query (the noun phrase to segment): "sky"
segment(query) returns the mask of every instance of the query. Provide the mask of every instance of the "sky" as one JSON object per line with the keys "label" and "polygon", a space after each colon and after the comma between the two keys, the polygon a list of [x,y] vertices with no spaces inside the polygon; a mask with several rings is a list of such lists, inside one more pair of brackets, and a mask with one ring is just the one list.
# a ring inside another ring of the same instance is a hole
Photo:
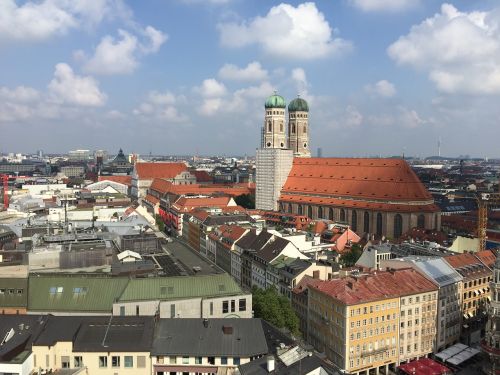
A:
{"label": "sky", "polygon": [[442,155],[454,156],[500,157],[500,2],[493,0],[460,0],[447,2],[428,0],[330,0],[311,2],[290,1],[286,2],[235,0],[48,0],[28,1],[0,0],[0,152],[66,152],[73,149],[104,149],[114,154],[118,149],[143,154],[254,155],[259,144],[265,101],[275,90],[289,102],[298,95],[309,102],[310,143],[313,156],[320,147],[324,156],[343,156],[436,155],[440,138]]}

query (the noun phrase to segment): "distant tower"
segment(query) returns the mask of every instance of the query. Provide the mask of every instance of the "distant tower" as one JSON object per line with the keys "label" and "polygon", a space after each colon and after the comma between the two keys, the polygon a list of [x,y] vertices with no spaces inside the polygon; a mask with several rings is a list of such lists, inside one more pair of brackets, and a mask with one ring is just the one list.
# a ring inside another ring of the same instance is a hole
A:
{"label": "distant tower", "polygon": [[322,152],[322,148],[320,147],[318,147],[317,150],[317,156],[318,158],[322,158],[323,156]]}
{"label": "distant tower", "polygon": [[489,363],[484,363],[483,371],[487,374],[498,374],[500,371],[500,296],[500,256],[496,260],[493,271],[493,279],[490,285],[490,289],[491,303],[488,309],[488,322],[486,328],[486,332],[484,340],[482,344],[483,351],[489,356]]}
{"label": "distant tower", "polygon": [[288,131],[288,147],[293,151],[295,156],[302,157],[310,157],[311,155],[309,149],[309,138],[308,133],[309,129],[308,120],[308,113],[309,111],[308,104],[303,98],[298,97],[289,103],[288,110],[289,114]]}
{"label": "distant tower", "polygon": [[262,149],[268,148],[283,149],[287,148],[285,130],[285,115],[286,103],[284,98],[276,93],[268,98],[265,103],[265,117],[264,124],[262,129],[261,146]]}

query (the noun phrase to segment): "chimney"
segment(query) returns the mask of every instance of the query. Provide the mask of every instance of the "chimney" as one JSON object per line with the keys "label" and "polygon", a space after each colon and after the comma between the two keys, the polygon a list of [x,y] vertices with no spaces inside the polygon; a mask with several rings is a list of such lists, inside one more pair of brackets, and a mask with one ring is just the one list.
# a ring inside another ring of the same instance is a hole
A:
{"label": "chimney", "polygon": [[268,373],[274,372],[275,368],[275,359],[273,355],[269,355],[268,357],[267,355],[267,369]]}
{"label": "chimney", "polygon": [[225,325],[221,328],[223,329],[223,333],[226,335],[231,335],[233,332],[233,327],[228,325]]}
{"label": "chimney", "polygon": [[208,328],[209,324],[209,323],[208,319],[204,318],[206,319],[203,319],[203,324],[205,328]]}

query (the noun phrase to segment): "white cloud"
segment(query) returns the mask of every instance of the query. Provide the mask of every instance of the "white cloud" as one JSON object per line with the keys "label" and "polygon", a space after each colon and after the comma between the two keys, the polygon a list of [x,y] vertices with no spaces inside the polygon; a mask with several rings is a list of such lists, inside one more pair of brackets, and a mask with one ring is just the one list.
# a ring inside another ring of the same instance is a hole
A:
{"label": "white cloud", "polygon": [[56,0],[28,1],[19,6],[14,0],[0,0],[0,39],[19,41],[38,41],[47,39],[55,35],[63,35],[72,29],[77,29],[83,27],[90,27],[99,23],[105,18],[128,17],[131,11],[119,0]]}
{"label": "white cloud", "polygon": [[240,23],[222,23],[218,25],[222,45],[229,47],[241,47],[254,44],[260,45],[263,50],[268,54],[284,58],[304,59],[303,60],[319,58],[335,54],[339,54],[349,51],[352,46],[350,42],[338,37],[334,37],[332,29],[322,13],[318,9],[314,3],[303,3],[296,7],[284,3],[271,8],[267,15],[263,17],[259,16],[251,20]]}
{"label": "white cloud", "polygon": [[84,66],[85,71],[96,74],[110,75],[115,74],[130,74],[139,66],[139,58],[148,54],[157,52],[163,43],[167,40],[167,36],[160,31],[148,26],[143,32],[147,40],[141,43],[136,36],[124,30],[117,31],[121,39],[116,39],[109,35],[104,37],[96,48],[93,56],[88,60],[81,51],[75,51],[74,56],[77,60],[87,60]]}
{"label": "white cloud", "polygon": [[227,90],[224,84],[220,82],[213,78],[203,80],[201,86],[195,88],[195,91],[199,93],[202,97],[207,98],[211,98],[224,96],[226,94]]}
{"label": "white cloud", "polygon": [[404,11],[415,7],[420,4],[420,0],[349,0],[350,3],[355,7],[365,12],[395,12]]}
{"label": "white cloud", "polygon": [[24,103],[28,103],[36,101],[40,98],[40,93],[36,90],[30,87],[18,86],[17,88],[11,89],[4,87],[0,87],[0,99]]}
{"label": "white cloud", "polygon": [[98,82],[94,78],[75,75],[71,67],[63,62],[56,65],[55,70],[54,77],[48,86],[49,93],[51,100],[57,103],[63,103],[82,106],[102,106],[107,101],[107,95],[100,91]]}
{"label": "white cloud", "polygon": [[244,68],[240,68],[235,65],[231,64],[226,64],[219,70],[218,74],[220,78],[225,80],[244,81],[262,81],[268,79],[268,74],[267,70],[263,69],[260,63],[256,61],[250,63]]}
{"label": "white cloud", "polygon": [[392,97],[397,93],[395,86],[390,82],[386,80],[380,80],[374,84],[370,84],[365,86],[365,91],[373,95],[385,97],[387,98]]}
{"label": "white cloud", "polygon": [[376,114],[369,116],[367,122],[375,126],[393,126],[401,128],[405,128],[409,129],[416,128],[422,125],[430,123],[432,121],[425,119],[423,119],[416,110],[412,109],[403,106],[399,106],[394,109],[380,114]]}
{"label": "white cloud", "polygon": [[178,104],[184,102],[184,97],[175,95],[169,91],[163,92],[151,91],[144,102],[140,104],[137,108],[133,110],[133,114],[147,119],[154,118],[164,121],[179,123],[188,121],[188,117],[185,115],[180,113],[177,107]]}
{"label": "white cloud", "polygon": [[500,13],[499,9],[483,12],[475,11],[468,13],[459,11],[451,4],[442,4],[441,12],[412,27],[407,35],[401,37],[387,49],[389,56],[399,64],[412,66],[416,69],[427,72],[431,81],[435,83],[438,90],[449,93],[484,94],[500,93],[500,30],[498,21]]}

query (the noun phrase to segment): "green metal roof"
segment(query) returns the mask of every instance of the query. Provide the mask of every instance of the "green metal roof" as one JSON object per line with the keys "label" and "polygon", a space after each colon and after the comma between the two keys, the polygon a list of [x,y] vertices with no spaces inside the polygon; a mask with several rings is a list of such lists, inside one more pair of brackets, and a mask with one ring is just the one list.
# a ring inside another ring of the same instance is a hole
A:
{"label": "green metal roof", "polygon": [[121,295],[128,283],[128,278],[124,278],[81,275],[44,275],[38,274],[29,276],[29,286],[28,309],[30,311],[73,312],[111,312],[113,303]]}
{"label": "green metal roof", "polygon": [[286,108],[286,103],[285,99],[281,96],[276,94],[269,96],[265,103],[265,108]]}
{"label": "green metal roof", "polygon": [[28,294],[28,282],[27,278],[0,278],[0,313],[3,308],[11,308],[13,307],[26,308],[27,304]]}
{"label": "green metal roof", "polygon": [[308,112],[309,110],[308,104],[307,101],[299,97],[294,99],[289,103],[288,107],[288,111],[290,112],[299,111]]}
{"label": "green metal roof", "polygon": [[185,276],[162,278],[133,279],[128,283],[127,287],[119,299],[119,302],[149,300],[169,300],[190,298],[203,297],[211,297],[240,294],[244,294],[242,290],[229,274],[212,275],[185,277]]}

